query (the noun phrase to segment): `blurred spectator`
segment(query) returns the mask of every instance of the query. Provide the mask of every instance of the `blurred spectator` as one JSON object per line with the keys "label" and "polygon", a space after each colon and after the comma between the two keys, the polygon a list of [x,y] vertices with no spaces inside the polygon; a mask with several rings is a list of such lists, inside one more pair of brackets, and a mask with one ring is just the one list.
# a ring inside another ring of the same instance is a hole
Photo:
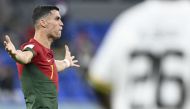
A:
{"label": "blurred spectator", "polygon": [[124,11],[114,22],[106,36],[101,47],[91,63],[89,74],[92,84],[101,92],[106,94],[111,92],[111,108],[114,109],[190,109],[190,95],[189,97],[190,88],[188,85],[190,81],[190,47],[189,38],[190,32],[190,1],[186,0],[148,0],[135,6],[129,10]]}
{"label": "blurred spectator", "polygon": [[[77,56],[81,58],[79,58],[79,63],[80,61],[82,71],[80,71],[86,73],[87,71],[88,66],[90,61],[91,60],[94,49],[93,44],[89,38],[89,35],[87,31],[82,30],[80,31],[79,31],[75,40],[74,44],[75,44],[74,46],[76,49],[75,48]],[[85,73],[84,75],[86,75]]]}
{"label": "blurred spectator", "polygon": [[7,24],[7,22],[10,18],[11,17],[12,9],[10,5],[10,0],[0,0],[0,24],[4,25],[6,22]]}
{"label": "blurred spectator", "polygon": [[9,67],[10,66],[10,62],[9,59],[10,59],[5,52],[1,49],[0,50],[0,57],[1,55],[0,62],[0,67],[1,65],[0,70],[0,102],[9,101],[9,102],[14,100],[14,82],[13,84],[14,78],[14,70]]}

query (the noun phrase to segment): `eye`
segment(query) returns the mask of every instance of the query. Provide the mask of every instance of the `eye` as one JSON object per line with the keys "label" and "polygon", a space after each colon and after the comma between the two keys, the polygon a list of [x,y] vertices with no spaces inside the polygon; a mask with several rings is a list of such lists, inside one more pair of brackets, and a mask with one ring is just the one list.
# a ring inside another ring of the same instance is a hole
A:
{"label": "eye", "polygon": [[59,17],[54,18],[57,20],[58,20],[62,19]]}

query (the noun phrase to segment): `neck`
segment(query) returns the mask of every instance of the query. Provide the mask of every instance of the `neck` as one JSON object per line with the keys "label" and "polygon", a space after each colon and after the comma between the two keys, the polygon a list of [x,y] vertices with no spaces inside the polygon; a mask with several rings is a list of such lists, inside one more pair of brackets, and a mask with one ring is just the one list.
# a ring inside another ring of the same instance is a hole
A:
{"label": "neck", "polygon": [[47,36],[47,34],[43,34],[47,32],[40,31],[36,31],[34,37],[35,40],[39,42],[39,43],[45,47],[50,49],[51,45],[53,41],[52,39]]}

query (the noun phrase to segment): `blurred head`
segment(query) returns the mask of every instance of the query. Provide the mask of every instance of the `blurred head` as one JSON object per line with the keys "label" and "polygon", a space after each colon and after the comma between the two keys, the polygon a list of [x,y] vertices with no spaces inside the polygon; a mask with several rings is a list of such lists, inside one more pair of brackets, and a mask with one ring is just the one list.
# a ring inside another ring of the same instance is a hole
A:
{"label": "blurred head", "polygon": [[59,12],[59,8],[55,6],[39,6],[34,9],[32,19],[33,17],[33,23],[36,31],[43,31],[45,35],[46,34],[49,38],[50,37],[54,39],[60,38],[61,34],[61,32],[63,24],[61,20],[61,17]]}

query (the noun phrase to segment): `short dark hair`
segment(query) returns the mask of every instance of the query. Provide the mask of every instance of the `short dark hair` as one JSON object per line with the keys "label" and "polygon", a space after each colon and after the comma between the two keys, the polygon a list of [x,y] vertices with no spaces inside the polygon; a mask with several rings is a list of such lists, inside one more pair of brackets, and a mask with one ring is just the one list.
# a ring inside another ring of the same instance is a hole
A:
{"label": "short dark hair", "polygon": [[33,19],[33,24],[36,24],[36,21],[40,18],[50,13],[51,10],[55,10],[59,11],[59,8],[55,6],[45,5],[47,6],[38,6],[33,10],[32,21]]}

